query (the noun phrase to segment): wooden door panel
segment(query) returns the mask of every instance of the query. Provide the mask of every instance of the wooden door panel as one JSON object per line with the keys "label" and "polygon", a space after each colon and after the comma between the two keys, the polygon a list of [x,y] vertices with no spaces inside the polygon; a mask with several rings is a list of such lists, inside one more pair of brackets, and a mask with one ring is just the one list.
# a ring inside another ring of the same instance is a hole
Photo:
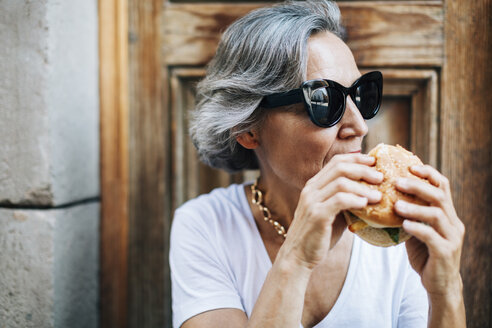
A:
{"label": "wooden door panel", "polygon": [[492,2],[488,0],[463,1],[457,0],[445,0],[446,23],[444,27],[446,35],[445,51],[446,57],[442,68],[441,91],[441,122],[440,126],[441,144],[441,170],[450,180],[457,212],[467,229],[462,257],[462,274],[468,327],[492,327],[492,199],[492,93],[489,89],[492,84]]}
{"label": "wooden door panel", "polygon": [[[360,66],[438,66],[442,64],[443,50],[443,13],[442,4],[436,1],[416,2],[339,2],[344,24],[347,28],[348,44]],[[213,3],[185,4],[167,3],[165,7],[163,21],[163,56],[167,65],[204,65],[212,58],[221,33],[230,23],[254,9],[264,6],[260,3],[227,3],[221,4]]]}
{"label": "wooden door panel", "polygon": [[229,174],[222,170],[215,169],[207,166],[199,161],[196,150],[190,139],[188,129],[188,123],[191,111],[193,110],[195,95],[195,89],[196,83],[205,75],[205,69],[201,68],[179,68],[175,69],[171,69],[170,77],[171,95],[171,112],[172,132],[171,136],[172,162],[172,211],[187,200],[208,192],[217,187],[226,186],[232,183],[243,181],[243,174]]}
{"label": "wooden door panel", "polygon": [[408,97],[411,103],[411,108],[409,124],[410,131],[409,135],[410,139],[409,147],[411,151],[418,155],[424,163],[438,167],[438,96],[438,75],[436,71],[425,69],[381,69],[384,77],[383,95],[390,97]]}
{"label": "wooden door panel", "polygon": [[364,138],[362,150],[365,154],[379,143],[398,144],[408,149],[411,147],[410,138],[411,98],[409,97],[385,97],[380,110],[377,116],[367,122],[369,130],[368,135]]}

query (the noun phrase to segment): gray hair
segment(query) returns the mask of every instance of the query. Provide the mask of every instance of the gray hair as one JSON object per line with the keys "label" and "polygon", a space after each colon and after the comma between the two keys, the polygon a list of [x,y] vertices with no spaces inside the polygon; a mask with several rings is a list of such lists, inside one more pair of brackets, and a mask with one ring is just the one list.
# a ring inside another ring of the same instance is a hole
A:
{"label": "gray hair", "polygon": [[266,112],[259,107],[263,96],[296,88],[305,80],[307,63],[307,41],[311,35],[321,31],[329,31],[342,38],[343,33],[339,8],[334,2],[325,0],[309,1],[289,1],[270,7],[255,10],[231,24],[222,36],[215,55],[208,66],[206,77],[197,86],[196,107],[191,120],[190,133],[201,160],[210,166],[232,172],[247,169],[258,169],[258,162],[254,152],[239,145],[236,140],[237,136],[260,126]]}

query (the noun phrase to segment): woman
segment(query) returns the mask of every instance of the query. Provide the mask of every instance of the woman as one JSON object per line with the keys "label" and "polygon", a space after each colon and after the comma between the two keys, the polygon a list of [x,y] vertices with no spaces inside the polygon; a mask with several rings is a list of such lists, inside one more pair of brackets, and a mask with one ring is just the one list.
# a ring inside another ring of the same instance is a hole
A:
{"label": "woman", "polygon": [[[172,273],[173,311],[175,327],[421,327],[464,327],[465,319],[459,264],[464,228],[454,209],[447,179],[430,166],[415,167],[412,174],[429,180],[433,186],[414,180],[399,181],[398,189],[429,201],[429,207],[400,202],[395,205],[395,211],[405,218],[404,229],[415,237],[405,244],[390,248],[374,247],[360,240],[347,230],[339,211],[378,202],[382,196],[357,182],[362,179],[371,184],[381,183],[383,176],[372,167],[375,159],[360,153],[362,140],[368,131],[365,121],[376,114],[380,100],[370,95],[381,91],[379,72],[361,76],[351,52],[341,39],[340,15],[335,3],[324,1],[286,2],[252,12],[231,25],[224,34],[206,77],[198,86],[196,115],[191,129],[193,140],[203,161],[212,166],[230,171],[260,168],[260,177],[255,184],[234,185],[191,200],[176,211],[172,229],[170,261]],[[315,93],[317,82],[332,86]]]}

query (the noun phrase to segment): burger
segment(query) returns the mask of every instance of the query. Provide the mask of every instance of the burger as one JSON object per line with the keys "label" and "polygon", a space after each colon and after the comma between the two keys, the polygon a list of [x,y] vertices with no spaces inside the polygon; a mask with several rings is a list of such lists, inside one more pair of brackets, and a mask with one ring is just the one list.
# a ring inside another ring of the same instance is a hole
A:
{"label": "burger", "polygon": [[385,144],[379,144],[367,154],[376,158],[375,168],[384,175],[383,182],[378,185],[369,184],[363,181],[359,182],[372,189],[379,190],[382,194],[381,202],[374,204],[368,204],[364,209],[352,209],[343,211],[349,230],[356,234],[361,238],[371,244],[383,247],[393,246],[408,240],[411,236],[403,230],[402,225],[404,219],[395,213],[393,209],[394,205],[397,200],[404,200],[416,204],[423,205],[427,205],[427,203],[413,195],[403,193],[397,190],[395,186],[397,179],[401,177],[411,177],[415,179],[420,179],[428,183],[428,181],[417,177],[410,172],[409,168],[414,165],[422,165],[422,161],[417,156],[398,145],[394,146]]}

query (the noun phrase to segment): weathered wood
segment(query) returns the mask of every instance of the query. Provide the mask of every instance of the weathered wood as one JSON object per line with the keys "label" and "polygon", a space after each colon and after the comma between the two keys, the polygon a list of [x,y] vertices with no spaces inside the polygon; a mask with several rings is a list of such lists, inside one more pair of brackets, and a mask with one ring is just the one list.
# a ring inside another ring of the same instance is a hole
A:
{"label": "weathered wood", "polygon": [[129,174],[128,161],[129,152],[128,147],[128,79],[127,9],[123,2],[116,0],[99,0],[99,43],[100,73],[100,123],[101,187],[100,258],[100,326],[104,328],[115,327],[127,327],[128,278],[127,274],[128,266],[128,178]]}
{"label": "weathered wood", "polygon": [[395,66],[441,66],[443,56],[443,10],[441,1],[415,2],[409,1],[387,2],[352,2],[339,2],[344,24],[347,30],[347,43],[353,52],[357,63],[361,66],[378,66],[382,67]]}
{"label": "weathered wood", "polygon": [[411,128],[412,124],[411,119],[412,105],[409,97],[405,96],[393,96],[383,101],[380,111],[376,117],[366,122],[369,128],[369,131],[363,142],[363,152],[367,152],[378,144],[382,142],[390,144],[398,144],[409,149],[411,145]]}
{"label": "weathered wood", "polygon": [[[360,66],[441,66],[443,57],[443,37],[442,33],[443,17],[442,3],[437,1],[402,2],[338,2],[342,12],[343,21],[348,33],[348,44]],[[164,40],[162,49],[165,62],[169,65],[204,65],[212,58],[222,31],[232,22],[250,11],[265,5],[263,4],[233,3],[168,4],[164,7],[163,36]]]}
{"label": "weathered wood", "polygon": [[468,327],[492,327],[492,321],[492,254],[491,222],[492,204],[492,93],[490,89],[492,82],[492,3],[488,0],[464,1],[446,0],[445,37],[446,57],[442,71],[441,92],[441,155],[442,171],[450,180],[458,214],[466,226],[466,233],[462,259],[462,275],[464,282],[464,292]]}
{"label": "weathered wood", "polygon": [[137,0],[129,0],[129,5],[130,69],[129,73],[130,89],[130,231],[129,252],[129,327],[171,327],[169,269],[168,262],[170,214],[170,167],[169,122],[164,100],[167,100],[167,89],[162,81],[167,79],[167,72],[164,68],[161,55],[161,27],[162,1],[156,0],[141,1]]}
{"label": "weathered wood", "polygon": [[217,187],[223,187],[235,182],[241,182],[246,178],[241,174],[230,175],[224,171],[211,168],[200,162],[195,148],[192,143],[188,131],[188,122],[191,110],[194,108],[195,96],[195,85],[205,74],[205,69],[201,68],[175,68],[171,70],[170,79],[171,101],[171,113],[172,129],[171,133],[172,167],[172,212],[184,202],[201,194],[206,193]]}
{"label": "weathered wood", "polygon": [[[436,167],[438,166],[438,148],[439,144],[438,135],[438,79],[437,72],[433,70],[423,69],[381,69],[384,79],[383,93],[384,97],[405,97],[409,100],[410,114],[408,118],[409,134],[408,147],[426,163]],[[376,129],[383,131],[389,131],[394,128],[384,124]],[[397,105],[395,102],[396,110],[402,110],[403,104]],[[399,122],[398,117],[393,117],[395,122]],[[387,125],[392,125],[391,120],[387,120]],[[367,137],[371,138],[371,128]],[[383,99],[383,107],[387,101]],[[380,141],[390,142],[389,139]]]}
{"label": "weathered wood", "polygon": [[199,79],[204,76],[206,70],[190,68],[191,69],[173,69],[170,75],[171,103],[171,110],[172,132],[171,139],[172,161],[172,209],[173,211],[186,200],[196,197],[200,194],[200,166],[196,152],[188,133],[188,120],[190,112],[194,105],[194,86]]}

